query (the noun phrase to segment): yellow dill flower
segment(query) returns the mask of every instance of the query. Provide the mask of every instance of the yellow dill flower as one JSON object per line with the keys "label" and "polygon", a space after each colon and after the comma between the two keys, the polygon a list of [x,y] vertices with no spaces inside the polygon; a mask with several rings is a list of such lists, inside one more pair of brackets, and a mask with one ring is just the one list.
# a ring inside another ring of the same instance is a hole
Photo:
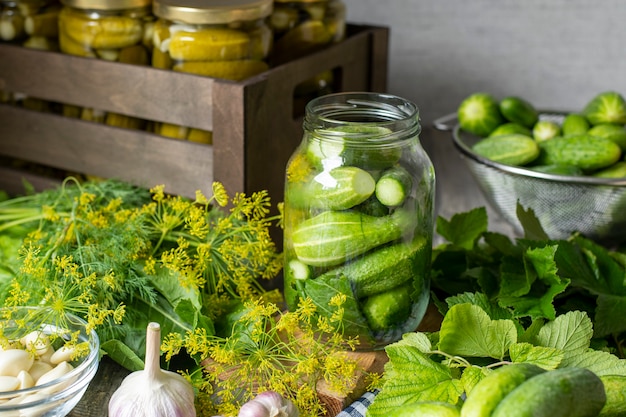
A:
{"label": "yellow dill flower", "polygon": [[205,206],[209,204],[209,200],[207,198],[203,193],[201,190],[196,190],[195,193],[195,202],[198,204]]}
{"label": "yellow dill flower", "polygon": [[96,197],[94,194],[86,192],[82,192],[84,193],[81,193],[78,200],[79,206],[80,207],[84,208],[88,206],[94,201]]}
{"label": "yellow dill flower", "polygon": [[43,207],[42,205],[42,211],[43,217],[44,219],[49,221],[54,222],[58,221],[60,218],[59,214],[55,211],[54,207],[48,205],[44,205]]}
{"label": "yellow dill flower", "polygon": [[213,182],[212,187],[213,197],[219,206],[224,207],[228,204],[229,200],[228,194],[224,186],[219,182]]}
{"label": "yellow dill flower", "polygon": [[296,154],[289,164],[286,171],[286,177],[288,182],[300,182],[305,180],[309,176],[313,169],[306,155],[302,154]]}
{"label": "yellow dill flower", "polygon": [[163,201],[165,198],[164,189],[164,185],[162,184],[154,187],[150,189],[150,192],[154,201],[159,202]]}

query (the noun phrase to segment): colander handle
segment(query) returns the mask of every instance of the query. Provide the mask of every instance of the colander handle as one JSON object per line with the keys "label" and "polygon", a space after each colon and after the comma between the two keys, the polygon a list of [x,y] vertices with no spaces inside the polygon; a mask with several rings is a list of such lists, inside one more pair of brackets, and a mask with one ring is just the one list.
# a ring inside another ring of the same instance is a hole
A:
{"label": "colander handle", "polygon": [[442,131],[452,131],[457,121],[457,113],[451,113],[441,117],[433,121],[433,124],[436,129]]}

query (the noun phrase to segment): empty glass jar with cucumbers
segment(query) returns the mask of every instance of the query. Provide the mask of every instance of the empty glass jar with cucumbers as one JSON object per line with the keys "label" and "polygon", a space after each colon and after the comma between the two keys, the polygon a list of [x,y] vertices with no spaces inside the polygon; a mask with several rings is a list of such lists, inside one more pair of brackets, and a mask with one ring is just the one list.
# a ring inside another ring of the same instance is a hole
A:
{"label": "empty glass jar with cucumbers", "polygon": [[435,177],[432,163],[421,146],[418,110],[414,104],[398,96],[366,92],[328,94],[310,101],[306,108],[303,139],[289,160],[286,171],[284,205],[284,290],[288,309],[295,309],[303,300],[312,304],[320,324],[331,327],[349,337],[358,337],[358,349],[364,350],[380,348],[401,338],[404,333],[415,330],[424,316],[429,299],[429,273],[433,234]]}

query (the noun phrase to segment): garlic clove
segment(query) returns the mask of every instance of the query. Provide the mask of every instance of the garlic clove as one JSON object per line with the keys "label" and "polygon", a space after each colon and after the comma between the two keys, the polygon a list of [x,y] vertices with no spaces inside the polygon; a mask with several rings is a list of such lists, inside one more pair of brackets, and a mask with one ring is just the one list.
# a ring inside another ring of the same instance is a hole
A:
{"label": "garlic clove", "polygon": [[0,352],[0,375],[5,376],[17,376],[21,370],[27,370],[32,366],[34,359],[27,351],[20,349],[8,349]]}
{"label": "garlic clove", "polygon": [[73,355],[75,351],[74,347],[61,346],[58,350],[53,352],[49,359],[49,362],[54,365],[57,365],[62,362],[70,362]]}
{"label": "garlic clove", "polygon": [[54,368],[49,363],[38,360],[35,360],[32,365],[28,370],[28,371],[32,378],[36,381],[43,375],[52,370]]}
{"label": "garlic clove", "polygon": [[[261,393],[260,393],[253,399],[244,404],[240,409],[239,417],[299,417],[299,411],[292,401],[285,398],[276,392],[272,391],[266,391]],[[263,407],[264,411],[259,407],[259,406]]]}
{"label": "garlic clove", "polygon": [[252,400],[243,404],[240,408],[238,415],[238,417],[270,417],[270,409],[266,405],[262,403],[257,401]]}
{"label": "garlic clove", "polygon": [[35,385],[35,381],[29,372],[28,372],[24,370],[18,374],[17,378],[19,382],[19,389],[24,389],[33,387]]}
{"label": "garlic clove", "polygon": [[37,355],[42,355],[47,351],[50,346],[50,340],[48,336],[44,333],[40,331],[32,331],[20,339],[20,343],[28,350],[34,350]]}
{"label": "garlic clove", "polygon": [[0,392],[6,392],[13,391],[19,388],[20,382],[18,378],[13,376],[0,376]]}

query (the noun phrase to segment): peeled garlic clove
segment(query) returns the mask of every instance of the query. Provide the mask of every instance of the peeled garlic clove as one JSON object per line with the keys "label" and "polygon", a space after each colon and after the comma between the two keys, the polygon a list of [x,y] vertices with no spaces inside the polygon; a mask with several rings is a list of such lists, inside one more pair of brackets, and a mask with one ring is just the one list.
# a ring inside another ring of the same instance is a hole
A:
{"label": "peeled garlic clove", "polygon": [[34,359],[27,351],[20,349],[11,349],[0,352],[0,375],[5,376],[16,376],[23,370],[27,370],[32,366]]}
{"label": "peeled garlic clove", "polygon": [[19,388],[20,382],[18,378],[13,376],[0,376],[0,392],[4,392],[13,391]]}
{"label": "peeled garlic clove", "polygon": [[[67,362],[61,362],[55,367],[51,370],[43,375],[36,381],[36,385],[39,386],[53,381],[72,371],[74,369],[72,365]],[[70,378],[64,381],[46,388],[39,391],[38,392],[46,394],[52,393],[60,391],[69,385],[72,381]]]}
{"label": "peeled garlic clove", "polygon": [[27,371],[23,370],[18,374],[17,378],[19,381],[19,389],[24,389],[33,387],[35,385],[35,381],[32,377]]}
{"label": "peeled garlic clove", "polygon": [[49,360],[50,364],[56,365],[62,362],[69,362],[74,354],[75,350],[73,347],[62,346],[52,354]]}
{"label": "peeled garlic clove", "polygon": [[48,363],[39,360],[35,360],[32,365],[28,370],[28,371],[31,376],[35,381],[39,380],[42,376],[52,370],[53,366]]}
{"label": "peeled garlic clove", "polygon": [[40,331],[32,331],[20,339],[20,343],[28,350],[34,350],[37,355],[42,355],[47,351],[50,346],[50,341],[47,335]]}

